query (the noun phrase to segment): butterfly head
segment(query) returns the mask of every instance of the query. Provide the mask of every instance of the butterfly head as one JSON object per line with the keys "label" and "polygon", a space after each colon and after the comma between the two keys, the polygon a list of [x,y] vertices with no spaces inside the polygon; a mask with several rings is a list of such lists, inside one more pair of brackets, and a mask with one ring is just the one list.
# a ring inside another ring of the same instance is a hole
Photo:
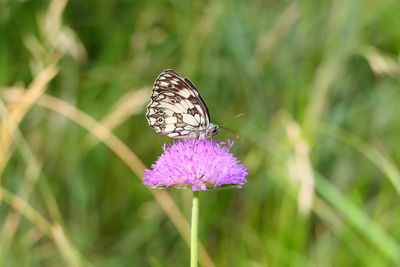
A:
{"label": "butterfly head", "polygon": [[212,136],[217,135],[220,129],[220,126],[212,124],[211,122],[208,127],[208,130],[207,131],[209,136]]}

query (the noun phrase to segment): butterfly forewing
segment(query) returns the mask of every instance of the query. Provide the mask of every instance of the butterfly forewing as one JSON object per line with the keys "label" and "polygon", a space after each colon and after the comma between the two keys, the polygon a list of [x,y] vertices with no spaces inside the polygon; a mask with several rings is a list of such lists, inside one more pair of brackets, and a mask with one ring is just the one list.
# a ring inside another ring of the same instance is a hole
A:
{"label": "butterfly forewing", "polygon": [[196,88],[189,79],[180,77],[174,70],[164,70],[157,78],[153,86],[150,104],[148,106],[146,115],[149,125],[157,131],[157,133],[163,134],[173,138],[198,138],[202,133],[206,133],[210,125],[210,119],[208,109],[204,101]]}

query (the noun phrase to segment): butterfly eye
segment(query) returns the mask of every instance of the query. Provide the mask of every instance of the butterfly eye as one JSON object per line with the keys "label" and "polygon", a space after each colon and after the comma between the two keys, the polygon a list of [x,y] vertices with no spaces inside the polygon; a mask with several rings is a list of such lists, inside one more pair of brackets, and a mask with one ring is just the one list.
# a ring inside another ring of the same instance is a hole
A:
{"label": "butterfly eye", "polygon": [[161,115],[164,114],[164,110],[160,109],[160,111],[159,109],[157,113]]}
{"label": "butterfly eye", "polygon": [[158,123],[162,123],[164,120],[164,118],[163,117],[159,117],[157,120]]}
{"label": "butterfly eye", "polygon": [[174,103],[175,105],[176,101],[175,99],[171,99],[170,101],[173,105]]}
{"label": "butterfly eye", "polygon": [[181,101],[181,97],[180,96],[176,96],[175,99],[177,102]]}

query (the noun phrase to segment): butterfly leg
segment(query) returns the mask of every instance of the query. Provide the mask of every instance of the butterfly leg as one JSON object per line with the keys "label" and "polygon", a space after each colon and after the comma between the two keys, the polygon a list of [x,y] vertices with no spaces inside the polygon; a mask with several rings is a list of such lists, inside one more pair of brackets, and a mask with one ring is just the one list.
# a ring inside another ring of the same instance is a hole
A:
{"label": "butterfly leg", "polygon": [[217,154],[217,153],[214,148],[214,141],[212,137],[212,135],[210,138],[212,143],[212,147],[215,154]]}
{"label": "butterfly leg", "polygon": [[192,160],[195,153],[195,142],[193,142],[192,145]]}

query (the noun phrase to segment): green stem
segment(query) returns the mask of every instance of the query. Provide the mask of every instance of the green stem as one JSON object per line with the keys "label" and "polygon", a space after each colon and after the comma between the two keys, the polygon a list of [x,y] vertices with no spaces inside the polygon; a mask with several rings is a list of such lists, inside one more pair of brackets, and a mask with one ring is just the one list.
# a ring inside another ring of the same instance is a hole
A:
{"label": "green stem", "polygon": [[191,262],[190,266],[193,267],[197,267],[198,265],[198,231],[199,211],[199,191],[194,191],[193,194],[192,210],[191,227]]}

